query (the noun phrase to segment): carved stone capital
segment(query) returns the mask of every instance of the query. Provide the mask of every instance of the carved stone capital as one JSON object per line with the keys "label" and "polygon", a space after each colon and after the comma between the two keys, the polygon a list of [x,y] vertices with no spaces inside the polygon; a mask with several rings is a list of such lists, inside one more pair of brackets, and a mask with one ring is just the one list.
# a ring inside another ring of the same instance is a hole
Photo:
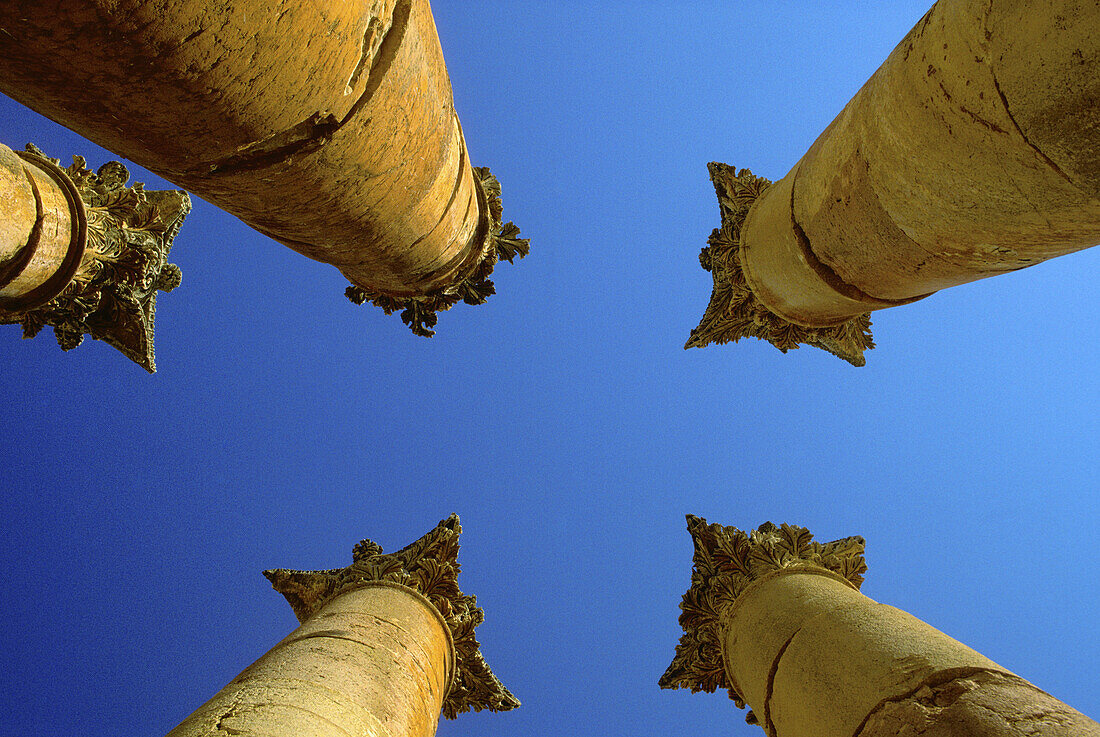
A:
{"label": "carved stone capital", "polygon": [[744,532],[736,528],[707,523],[705,519],[687,515],[687,528],[693,539],[694,550],[691,586],[683,597],[679,622],[684,630],[673,661],[659,681],[660,688],[690,688],[692,692],[711,692],[724,687],[739,707],[744,707],[744,701],[727,680],[722,654],[724,615],[750,583],[766,575],[782,569],[824,569],[840,576],[857,588],[861,585],[866,567],[863,556],[864,540],[860,537],[849,537],[827,543],[814,542],[812,535],[806,528],[784,524],[779,527],[767,521],[753,532]]}
{"label": "carved stone capital", "polygon": [[426,597],[438,610],[449,628],[456,651],[455,675],[444,702],[442,714],[451,720],[459,713],[471,710],[507,711],[521,704],[495,676],[484,661],[474,630],[484,619],[483,611],[476,605],[476,597],[461,593],[457,580],[460,568],[457,558],[461,528],[458,516],[453,514],[420,539],[394,553],[384,554],[381,546],[366,538],[354,547],[352,564],[344,568],[315,571],[300,571],[280,569],[264,571],[274,589],[286,597],[299,621],[303,622],[334,597],[368,583],[382,581],[399,584],[414,590]]}
{"label": "carved stone capital", "polygon": [[74,156],[72,165],[62,170],[59,160],[48,158],[30,143],[20,155],[72,183],[84,204],[87,227],[87,240],[83,258],[68,286],[49,302],[12,311],[0,311],[0,323],[22,325],[24,339],[36,336],[46,325],[52,326],[60,347],[67,351],[80,345],[86,334],[108,343],[151,373],[155,371],[154,324],[157,291],[170,291],[182,282],[179,267],[166,261],[175,236],[192,206],[188,194],[182,191],[145,191],[141,182],[128,185],[129,171],[118,161],[107,162],[95,172],[86,168],[84,157]]}
{"label": "carved stone capital", "polygon": [[349,300],[358,305],[368,302],[380,308],[388,315],[401,309],[400,317],[414,334],[424,337],[434,337],[438,312],[448,310],[460,301],[470,305],[484,304],[495,291],[495,286],[489,278],[498,262],[504,259],[512,264],[515,257],[524,258],[530,251],[530,239],[519,238],[520,230],[513,222],[502,223],[501,186],[487,167],[473,167],[474,181],[483,218],[473,239],[480,246],[470,265],[458,275],[451,285],[421,296],[394,296],[353,285],[346,288],[345,294]]}
{"label": "carved stone capital", "polygon": [[684,348],[703,347],[711,343],[722,344],[750,336],[766,340],[784,353],[803,344],[815,346],[835,355],[856,366],[865,365],[863,351],[874,347],[870,330],[870,313],[865,313],[834,327],[807,327],[791,323],[768,309],[755,295],[745,279],[740,261],[741,229],[750,207],[772,182],[754,175],[750,171],[711,161],[707,166],[719,200],[722,227],[713,231],[700,255],[701,266],[712,273],[714,284],[710,302],[699,325],[692,331]]}

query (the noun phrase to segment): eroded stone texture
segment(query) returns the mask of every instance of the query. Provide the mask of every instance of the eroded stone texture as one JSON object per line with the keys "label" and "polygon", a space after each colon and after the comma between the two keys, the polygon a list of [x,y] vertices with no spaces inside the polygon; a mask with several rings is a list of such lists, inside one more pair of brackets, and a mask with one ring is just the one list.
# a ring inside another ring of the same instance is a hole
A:
{"label": "eroded stone texture", "polygon": [[921,686],[914,693],[882,703],[870,716],[855,737],[1031,737],[1038,735],[1053,737],[1095,737],[1100,734],[1100,725],[1027,682],[1015,676],[983,671]]}
{"label": "eroded stone texture", "polygon": [[500,232],[466,150],[428,0],[374,0],[370,2],[304,3],[293,0],[230,2],[226,0],[18,0],[0,7],[0,90],[23,103],[222,207],[258,230],[312,258],[335,265],[360,289],[398,301],[419,298],[419,310],[447,308],[445,297],[472,278],[484,280],[484,265]]}
{"label": "eroded stone texture", "polygon": [[1099,725],[975,651],[907,613],[869,599],[858,591],[864,570],[862,538],[848,538],[824,544],[814,542],[805,527],[765,525],[749,533],[689,516],[688,524],[695,546],[692,586],[684,596],[680,621],[685,631],[671,665],[660,681],[661,687],[711,691],[724,686],[739,706],[752,706],[746,720],[761,726],[770,737],[876,737],[894,735],[1063,737],[1100,734]]}
{"label": "eroded stone texture", "polygon": [[[765,310],[808,336],[798,342],[815,345],[813,328],[834,328],[874,310],[910,303],[943,288],[1022,268],[1100,243],[1100,47],[1094,37],[1100,23],[1100,6],[1090,0],[1047,0],[1037,3],[978,0],[940,0],[918,23],[785,177],[763,191],[737,223],[736,272]],[[712,303],[688,346],[732,340],[728,322],[738,308],[717,282]],[[760,335],[785,350],[791,341]]]}
{"label": "eroded stone texture", "polygon": [[313,737],[428,737],[436,732],[441,706],[454,671],[454,650],[448,631],[435,608],[421,596],[396,586],[381,584],[360,588],[336,597],[169,733],[170,737],[227,734],[255,737],[297,737],[304,734]]}

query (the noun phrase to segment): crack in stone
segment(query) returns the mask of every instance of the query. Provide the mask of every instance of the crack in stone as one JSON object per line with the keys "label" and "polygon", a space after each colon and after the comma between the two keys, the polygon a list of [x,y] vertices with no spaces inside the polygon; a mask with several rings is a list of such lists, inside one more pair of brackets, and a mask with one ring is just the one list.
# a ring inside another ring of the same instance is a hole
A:
{"label": "crack in stone", "polygon": [[225,710],[218,718],[214,726],[215,730],[219,732],[224,732],[229,735],[238,735],[243,732],[227,726],[222,723],[227,719],[235,716],[237,708],[241,705],[244,694],[244,690],[238,690],[233,696],[231,704]]}
{"label": "crack in stone", "polygon": [[412,8],[411,0],[402,0],[394,9],[390,26],[386,31],[371,62],[367,75],[367,83],[363,92],[337,126],[337,129],[349,122],[372,97],[392,64],[407,30]]}
{"label": "crack in stone", "polygon": [[[405,34],[411,12],[411,1],[404,0],[395,7],[390,27],[384,31],[375,54],[369,55],[367,45],[377,34],[382,22],[377,17],[371,18],[364,38],[362,56],[348,83],[348,90],[356,83],[366,68],[367,83],[363,92],[340,120],[330,111],[317,111],[296,125],[248,145],[231,155],[188,171],[187,176],[205,176],[263,169],[290,156],[311,152],[327,144],[342,127],[347,124],[372,97],[395,58]],[[366,62],[369,57],[371,63],[367,69]]]}
{"label": "crack in stone", "polygon": [[24,165],[21,170],[28,182],[35,201],[36,217],[27,241],[21,249],[18,255],[8,263],[0,266],[0,288],[4,287],[19,275],[32,260],[38,248],[44,221],[44,208],[41,194],[36,181]]}
{"label": "crack in stone", "polygon": [[[960,680],[984,673],[1006,676],[1007,672],[977,667],[956,668],[935,672],[922,681],[916,686],[905,693],[883,699],[871,709],[853,732],[853,737],[860,737],[868,723],[874,716],[891,704],[897,704],[914,698],[924,689],[935,689]],[[952,694],[951,700],[943,703],[934,703],[937,708],[945,708],[951,705],[961,696],[973,689],[968,689]]]}
{"label": "crack in stone", "polygon": [[1006,97],[1000,86],[995,74],[991,74],[994,87],[1002,103],[1006,114],[1016,130],[1027,145],[1031,148],[1059,175],[1069,183],[1076,188],[1078,186],[1067,173],[1062,170],[1059,166],[1036,145],[1029,139],[1013,116]]}
{"label": "crack in stone", "polygon": [[386,32],[383,28],[383,21],[376,16],[372,16],[368,22],[362,41],[359,59],[346,85],[345,95],[351,94],[367,67],[368,60],[373,67],[374,59]]}
{"label": "crack in stone", "polygon": [[205,165],[202,169],[189,172],[189,176],[204,176],[262,169],[291,155],[312,151],[326,144],[341,125],[333,114],[316,112],[305,120],[290,128],[248,145],[236,153],[217,161]]}
{"label": "crack in stone", "polygon": [[804,626],[799,626],[783,644],[778,651],[769,671],[767,679],[764,707],[764,718],[761,726],[769,737],[776,737],[776,729],[771,717],[771,703],[774,687],[774,681],[782,658],[786,650]]}

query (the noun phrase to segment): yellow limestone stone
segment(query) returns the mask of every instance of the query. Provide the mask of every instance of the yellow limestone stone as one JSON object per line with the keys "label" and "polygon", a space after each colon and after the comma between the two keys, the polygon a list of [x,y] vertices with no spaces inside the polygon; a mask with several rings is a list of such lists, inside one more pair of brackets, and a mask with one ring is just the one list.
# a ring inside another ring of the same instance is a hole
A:
{"label": "yellow limestone stone", "polygon": [[770,737],[1098,737],[1100,725],[970,648],[901,610],[874,601],[859,592],[865,570],[862,538],[854,537],[823,544],[815,542],[805,528],[767,523],[751,533],[688,516],[688,525],[695,547],[692,586],[684,596],[680,620],[685,632],[660,686],[710,692],[725,687],[739,706],[751,705],[747,721],[760,725]]}
{"label": "yellow limestone stone", "polygon": [[429,737],[435,733],[440,713],[451,719],[465,710],[511,710],[520,704],[488,669],[473,633],[484,617],[474,598],[461,593],[457,585],[459,520],[454,514],[422,538],[395,553],[385,555],[377,544],[367,539],[356,545],[350,567],[323,571],[266,570],[274,588],[286,597],[302,625],[250,666],[176,728],[169,737],[193,737],[224,733],[257,737]]}
{"label": "yellow limestone stone", "polygon": [[489,275],[497,261],[527,254],[527,244],[514,225],[501,223],[498,184],[488,171],[471,165],[428,0],[372,0],[368,2],[303,2],[296,0],[15,0],[0,5],[0,90],[29,107],[221,207],[263,233],[313,259],[335,265],[352,283],[347,295],[358,304],[369,300],[389,313],[397,309],[416,334],[431,335],[436,313],[461,301],[480,305],[493,291]]}
{"label": "yellow limestone stone", "polygon": [[727,342],[750,336],[766,339],[785,352],[803,343],[818,346],[860,366],[871,343],[869,312],[916,301],[940,289],[1015,270],[1098,244],[1100,237],[1100,4],[1093,0],[940,0],[915,26],[785,177],[775,183],[723,164],[709,165],[722,214],[722,228],[714,232],[700,260],[715,278],[711,304],[685,347]]}
{"label": "yellow limestone stone", "polygon": [[19,154],[0,144],[0,200],[3,216],[0,220],[0,310],[14,312],[44,303],[61,293],[71,280],[84,255],[86,243],[86,209],[70,179],[49,161],[28,152]]}

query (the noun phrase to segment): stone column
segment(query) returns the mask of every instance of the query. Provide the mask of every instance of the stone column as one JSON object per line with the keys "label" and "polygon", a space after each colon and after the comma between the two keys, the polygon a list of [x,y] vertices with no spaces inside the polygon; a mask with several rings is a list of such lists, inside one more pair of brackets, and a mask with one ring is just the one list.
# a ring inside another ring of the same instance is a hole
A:
{"label": "stone column", "polygon": [[468,710],[504,711],[517,707],[519,702],[494,676],[482,658],[474,630],[484,619],[474,597],[463,594],[458,587],[458,540],[461,530],[457,515],[453,515],[422,538],[394,554],[384,554],[378,544],[365,539],[353,549],[353,563],[346,568],[320,571],[265,570],[274,588],[285,596],[302,624],[169,733],[169,737],[194,737],[218,733],[262,737],[429,737],[435,733],[440,713],[449,718]]}
{"label": "stone column", "polygon": [[502,224],[498,185],[487,170],[471,166],[428,0],[363,0],[359,2],[302,2],[294,0],[12,0],[0,8],[0,90],[37,111],[225,209],[263,233],[311,258],[335,265],[352,283],[347,296],[358,303],[370,300],[388,312],[403,308],[403,318],[417,334],[430,335],[436,312],[462,301],[477,305],[494,292],[488,277],[496,261],[526,254],[527,244],[513,224]]}
{"label": "stone column", "polygon": [[919,22],[786,176],[773,184],[746,171],[713,162],[709,168],[719,199],[723,227],[714,232],[700,260],[714,276],[714,296],[686,348],[751,336],[766,339],[784,352],[802,343],[819,346],[859,366],[871,343],[869,312],[916,301],[940,289],[1018,269],[1100,243],[1100,42],[1100,6],[1093,0],[939,0]]}
{"label": "stone column", "polygon": [[21,324],[24,338],[32,337],[49,324],[63,351],[78,347],[86,334],[108,343],[150,372],[155,372],[154,320],[157,291],[170,291],[181,282],[180,268],[166,261],[173,239],[191,207],[190,197],[183,191],[145,191],[139,182],[128,186],[129,173],[119,161],[105,163],[96,173],[86,168],[84,158],[77,156],[67,169],[32,145],[18,153],[0,144],[0,324]]}
{"label": "stone column", "polygon": [[695,548],[692,584],[682,600],[680,622],[685,630],[671,665],[660,680],[660,687],[712,692],[724,687],[739,707],[752,706],[746,721],[761,726],[770,737],[1099,737],[1100,725],[977,652],[901,610],[875,602],[859,592],[865,570],[863,538],[853,537],[821,544],[805,528],[767,523],[750,534],[688,515],[688,526]]}

